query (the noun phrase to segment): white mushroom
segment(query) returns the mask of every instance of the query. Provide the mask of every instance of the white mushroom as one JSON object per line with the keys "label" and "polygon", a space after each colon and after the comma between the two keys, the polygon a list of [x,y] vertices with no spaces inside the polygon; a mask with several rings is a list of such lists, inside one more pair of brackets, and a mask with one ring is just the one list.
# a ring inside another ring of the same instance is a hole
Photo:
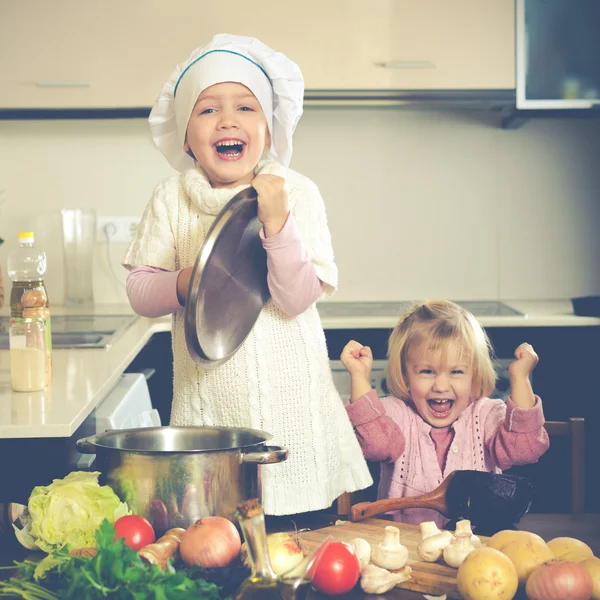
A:
{"label": "white mushroom", "polygon": [[454,541],[443,550],[443,554],[444,560],[449,566],[458,568],[469,554],[476,549],[471,540],[471,533],[467,534],[463,534],[457,535]]}
{"label": "white mushroom", "polygon": [[456,525],[455,536],[464,535],[471,535],[471,543],[477,548],[482,546],[480,539],[472,533],[471,524],[470,520],[464,520],[458,521]]}
{"label": "white mushroom", "polygon": [[420,559],[426,562],[435,562],[441,557],[444,549],[447,546],[453,541],[454,537],[450,531],[440,531],[434,521],[427,521],[420,524],[421,532],[422,537],[417,549],[417,553]]}
{"label": "white mushroom", "polygon": [[392,526],[386,526],[384,529],[384,537],[382,541],[374,546],[372,550],[371,560],[376,565],[384,569],[391,570],[397,570],[402,568],[406,563],[408,559],[408,549],[400,543],[399,528]]}

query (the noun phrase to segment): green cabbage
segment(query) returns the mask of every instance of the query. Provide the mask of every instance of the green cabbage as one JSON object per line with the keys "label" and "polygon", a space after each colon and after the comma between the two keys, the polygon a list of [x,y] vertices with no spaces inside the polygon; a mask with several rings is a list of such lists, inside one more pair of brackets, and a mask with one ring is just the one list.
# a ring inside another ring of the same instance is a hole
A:
{"label": "green cabbage", "polygon": [[49,553],[59,549],[66,545],[70,549],[96,547],[95,532],[105,518],[111,523],[120,517],[130,513],[127,504],[121,502],[110,486],[100,486],[98,482],[99,472],[87,472],[77,471],[68,474],[64,479],[55,479],[49,486],[36,486],[29,497],[27,513],[20,519],[24,526],[22,530],[13,525],[17,539],[26,548],[34,550],[40,549]]}

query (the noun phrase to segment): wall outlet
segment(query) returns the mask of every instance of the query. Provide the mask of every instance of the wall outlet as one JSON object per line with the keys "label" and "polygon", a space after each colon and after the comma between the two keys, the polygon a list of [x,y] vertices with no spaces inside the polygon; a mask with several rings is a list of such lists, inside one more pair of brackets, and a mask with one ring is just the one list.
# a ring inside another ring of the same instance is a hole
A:
{"label": "wall outlet", "polygon": [[102,242],[129,243],[133,238],[136,228],[140,221],[140,217],[121,216],[107,217],[101,216],[97,218],[97,241]]}

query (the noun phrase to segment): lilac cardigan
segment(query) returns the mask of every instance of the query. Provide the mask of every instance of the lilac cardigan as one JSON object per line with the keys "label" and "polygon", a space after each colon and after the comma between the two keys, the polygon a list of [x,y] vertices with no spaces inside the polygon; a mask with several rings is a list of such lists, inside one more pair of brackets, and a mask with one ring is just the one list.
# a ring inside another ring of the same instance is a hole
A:
{"label": "lilac cardigan", "polygon": [[[510,398],[506,404],[501,400],[482,398],[470,404],[451,427],[454,432],[443,471],[438,460],[434,443],[430,434],[432,427],[424,421],[412,405],[394,397],[379,399],[374,390],[346,407],[366,459],[382,462],[377,498],[395,498],[419,495],[434,490],[451,471],[468,469],[498,473],[512,466],[535,463],[549,446],[548,436],[543,426],[545,422],[540,398],[536,396],[534,408],[526,409],[516,406]],[[396,520],[417,524],[426,520],[433,520],[442,527],[447,520],[434,511],[423,509],[406,509],[393,514]]]}

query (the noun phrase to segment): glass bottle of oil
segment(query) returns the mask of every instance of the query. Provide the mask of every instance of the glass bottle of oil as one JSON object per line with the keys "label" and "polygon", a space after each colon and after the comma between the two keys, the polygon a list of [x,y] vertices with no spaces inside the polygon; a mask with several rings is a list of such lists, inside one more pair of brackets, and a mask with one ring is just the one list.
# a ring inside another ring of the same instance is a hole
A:
{"label": "glass bottle of oil", "polygon": [[237,593],[233,596],[233,600],[305,600],[311,586],[311,580],[318,562],[326,547],[331,541],[330,536],[318,547],[314,550],[298,565],[281,576],[277,576],[272,567],[269,558],[264,513],[257,499],[252,499],[239,504],[237,514],[246,544],[251,567],[251,574],[242,584]]}
{"label": "glass bottle of oil", "polygon": [[267,538],[264,513],[257,499],[251,499],[238,505],[237,515],[247,548],[251,569],[251,575],[242,583],[233,600],[283,600],[279,586],[279,580],[270,563],[267,544]]}

